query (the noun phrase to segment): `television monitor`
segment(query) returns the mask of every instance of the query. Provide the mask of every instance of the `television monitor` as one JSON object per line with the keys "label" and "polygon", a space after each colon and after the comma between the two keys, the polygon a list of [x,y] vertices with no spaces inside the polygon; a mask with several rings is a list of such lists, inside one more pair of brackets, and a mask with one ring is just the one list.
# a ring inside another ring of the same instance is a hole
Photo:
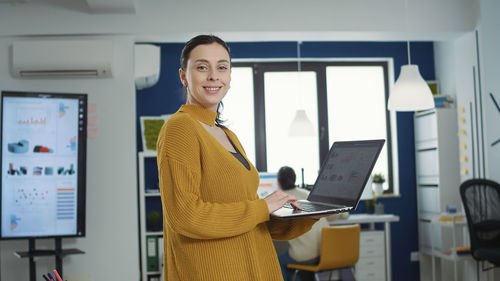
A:
{"label": "television monitor", "polygon": [[0,239],[31,238],[74,237],[85,236],[86,151],[87,111],[87,94],[61,93],[45,93],[2,91],[1,110],[1,156],[2,162],[0,202]]}
{"label": "television monitor", "polygon": [[264,198],[266,197],[270,194],[278,189],[278,186],[277,173],[276,173],[259,172],[259,184],[257,192],[259,197],[260,198]]}

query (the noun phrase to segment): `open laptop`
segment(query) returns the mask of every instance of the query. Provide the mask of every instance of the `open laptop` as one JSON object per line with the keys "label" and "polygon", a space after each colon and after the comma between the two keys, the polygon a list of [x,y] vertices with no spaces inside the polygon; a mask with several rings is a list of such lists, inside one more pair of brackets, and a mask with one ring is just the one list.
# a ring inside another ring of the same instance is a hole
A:
{"label": "open laptop", "polygon": [[289,203],[271,214],[282,218],[287,218],[347,212],[355,209],[359,201],[364,188],[368,180],[385,141],[381,140],[344,141],[334,142],[322,167],[311,192],[306,200],[297,200],[303,209],[300,210],[293,208]]}

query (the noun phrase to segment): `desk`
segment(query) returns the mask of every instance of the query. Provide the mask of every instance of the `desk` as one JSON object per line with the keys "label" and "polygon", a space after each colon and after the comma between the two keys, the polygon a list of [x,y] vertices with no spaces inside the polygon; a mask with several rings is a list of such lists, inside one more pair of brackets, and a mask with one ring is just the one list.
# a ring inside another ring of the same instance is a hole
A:
{"label": "desk", "polygon": [[391,281],[392,279],[391,263],[392,263],[391,257],[390,236],[390,222],[399,222],[399,216],[394,215],[390,214],[350,214],[347,219],[340,219],[329,222],[331,226],[337,225],[356,224],[370,224],[370,229],[374,230],[374,223],[384,223],[385,250],[386,264],[386,280]]}

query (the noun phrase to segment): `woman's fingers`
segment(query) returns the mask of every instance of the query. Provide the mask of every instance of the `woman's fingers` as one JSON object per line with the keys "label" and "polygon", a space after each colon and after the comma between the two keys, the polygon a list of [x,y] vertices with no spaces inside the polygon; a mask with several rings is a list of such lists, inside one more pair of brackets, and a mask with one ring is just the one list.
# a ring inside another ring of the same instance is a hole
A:
{"label": "woman's fingers", "polygon": [[294,201],[293,202],[289,202],[295,209],[302,210],[302,208],[298,202]]}
{"label": "woman's fingers", "polygon": [[296,208],[301,209],[300,205],[296,204],[297,199],[295,196],[291,195],[279,190],[277,190],[266,197],[264,198],[267,204],[268,204],[269,212],[271,213],[281,208],[284,204],[288,202],[289,203]]}

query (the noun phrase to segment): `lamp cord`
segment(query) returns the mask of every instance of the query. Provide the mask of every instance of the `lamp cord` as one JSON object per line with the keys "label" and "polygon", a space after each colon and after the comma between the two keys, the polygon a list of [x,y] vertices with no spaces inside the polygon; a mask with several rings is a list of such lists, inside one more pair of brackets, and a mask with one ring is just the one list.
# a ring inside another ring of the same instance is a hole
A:
{"label": "lamp cord", "polygon": [[298,71],[300,74],[301,70],[301,55],[300,46],[302,42],[300,41],[298,41],[297,44],[297,61]]}
{"label": "lamp cord", "polygon": [[297,56],[298,82],[298,90],[299,92],[297,96],[298,108],[301,108],[301,96],[302,90],[301,71],[301,46],[302,42],[301,41],[297,41]]}
{"label": "lamp cord", "polygon": [[408,65],[411,65],[410,47],[409,36],[408,19],[408,0],[405,0],[405,21],[407,36],[407,45],[408,61]]}
{"label": "lamp cord", "polygon": [[408,64],[411,65],[410,50],[410,46],[409,41],[408,39],[407,44],[408,59]]}

